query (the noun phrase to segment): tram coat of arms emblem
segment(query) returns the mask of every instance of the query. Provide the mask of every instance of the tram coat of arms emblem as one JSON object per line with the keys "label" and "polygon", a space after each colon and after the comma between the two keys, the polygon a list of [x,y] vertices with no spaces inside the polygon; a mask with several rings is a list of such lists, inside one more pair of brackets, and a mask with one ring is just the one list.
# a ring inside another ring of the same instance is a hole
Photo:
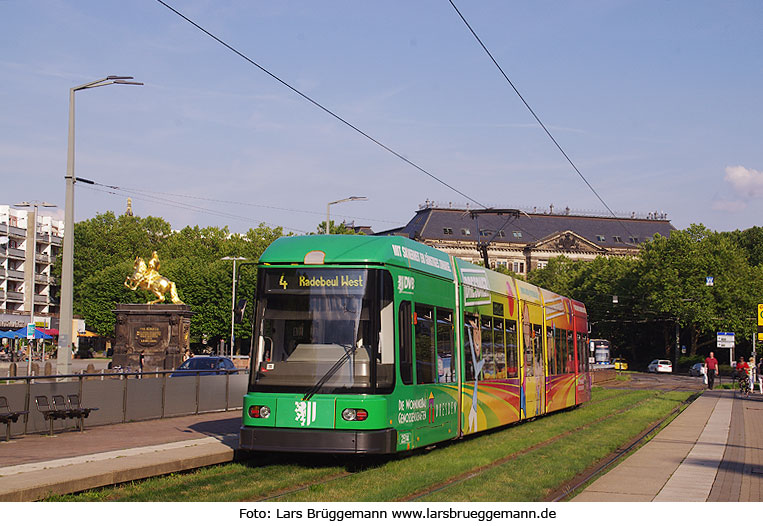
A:
{"label": "tram coat of arms emblem", "polygon": [[299,422],[301,427],[309,426],[316,420],[317,412],[317,406],[316,402],[304,401],[295,401],[295,421]]}

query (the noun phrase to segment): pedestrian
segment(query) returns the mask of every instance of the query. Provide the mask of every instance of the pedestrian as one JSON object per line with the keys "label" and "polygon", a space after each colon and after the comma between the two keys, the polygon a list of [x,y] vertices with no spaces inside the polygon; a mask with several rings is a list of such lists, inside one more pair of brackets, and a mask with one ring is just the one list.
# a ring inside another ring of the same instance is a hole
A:
{"label": "pedestrian", "polygon": [[715,376],[718,374],[718,361],[714,356],[714,352],[711,351],[708,358],[705,361],[705,366],[708,382],[708,387],[711,391],[713,388]]}
{"label": "pedestrian", "polygon": [[703,363],[701,366],[701,373],[703,376],[703,382],[706,387],[708,384],[707,366]]}
{"label": "pedestrian", "polygon": [[758,380],[759,384],[760,394],[763,395],[763,356],[759,362],[758,361],[757,370]]}

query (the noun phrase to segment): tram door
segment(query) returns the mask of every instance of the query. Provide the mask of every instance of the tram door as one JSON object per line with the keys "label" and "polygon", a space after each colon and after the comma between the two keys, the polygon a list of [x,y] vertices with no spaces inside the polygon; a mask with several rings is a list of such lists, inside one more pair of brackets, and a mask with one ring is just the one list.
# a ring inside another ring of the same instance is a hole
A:
{"label": "tram door", "polygon": [[522,368],[522,387],[524,395],[524,417],[531,418],[545,413],[546,399],[545,390],[544,343],[543,317],[542,308],[538,305],[521,300],[523,361]]}

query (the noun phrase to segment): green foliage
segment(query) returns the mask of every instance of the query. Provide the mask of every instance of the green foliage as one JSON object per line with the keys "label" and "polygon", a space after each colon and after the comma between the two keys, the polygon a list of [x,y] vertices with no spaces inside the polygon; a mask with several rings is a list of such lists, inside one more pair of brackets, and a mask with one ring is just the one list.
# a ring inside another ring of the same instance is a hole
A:
{"label": "green foliage", "polygon": [[[657,357],[673,357],[675,342],[675,325],[679,324],[681,340],[691,354],[705,354],[714,347],[716,331],[737,332],[737,345],[744,346],[752,333],[757,303],[763,302],[760,292],[763,288],[763,229],[756,227],[743,232],[721,233],[711,231],[702,225],[692,225],[684,230],[675,231],[667,238],[656,235],[653,240],[642,244],[642,252],[635,258],[599,257],[591,261],[572,261],[564,257],[551,259],[546,268],[531,272],[528,279],[533,283],[580,300],[586,304],[593,336],[612,340],[614,356],[625,355],[638,367]],[[714,277],[714,286],[706,286],[707,276]]]}
{"label": "green foliage", "polygon": [[[357,232],[353,229],[348,227],[344,222],[336,225],[334,221],[330,220],[330,234],[349,235],[366,235],[362,232]],[[317,232],[312,232],[311,235],[317,234],[325,234],[326,230],[326,222],[324,221],[317,226]]]}
{"label": "green foliage", "polygon": [[[232,263],[220,259],[227,256],[245,257],[247,262],[237,264],[237,298],[250,300],[245,319],[251,320],[253,297],[256,285],[256,271],[253,265],[268,245],[284,234],[281,228],[273,229],[261,224],[243,234],[231,234],[228,228],[188,226],[179,231],[173,231],[168,223],[161,218],[126,216],[116,217],[112,211],[75,225],[74,310],[76,314],[84,317],[88,326],[100,334],[113,336],[115,320],[113,310],[117,303],[144,303],[154,297],[143,290],[133,291],[124,286],[125,278],[132,273],[135,258],[139,256],[148,261],[153,251],[157,251],[161,262],[160,273],[175,282],[181,299],[192,308],[194,315],[191,327],[191,340],[198,343],[206,333],[211,344],[218,338],[229,337],[232,287]],[[251,323],[240,323],[236,328],[238,338],[249,338]],[[60,259],[56,269],[60,277]]]}

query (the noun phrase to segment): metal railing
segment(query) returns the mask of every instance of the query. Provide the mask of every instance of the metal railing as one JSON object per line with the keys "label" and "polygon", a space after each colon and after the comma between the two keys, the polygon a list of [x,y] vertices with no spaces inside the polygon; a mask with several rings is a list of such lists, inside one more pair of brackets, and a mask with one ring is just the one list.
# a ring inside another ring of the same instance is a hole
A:
{"label": "metal railing", "polygon": [[[248,369],[238,369],[222,372],[206,370],[196,371],[182,371],[185,376],[173,377],[174,370],[140,371],[115,371],[61,375],[21,376],[0,377],[0,396],[6,397],[12,410],[26,410],[28,414],[11,425],[11,436],[49,432],[50,426],[35,406],[35,396],[46,395],[49,399],[54,395],[65,395],[77,394],[83,407],[99,407],[84,422],[86,427],[156,419],[212,412],[218,412],[241,408],[248,384]],[[71,425],[65,420],[55,420],[54,431],[65,431]]]}

